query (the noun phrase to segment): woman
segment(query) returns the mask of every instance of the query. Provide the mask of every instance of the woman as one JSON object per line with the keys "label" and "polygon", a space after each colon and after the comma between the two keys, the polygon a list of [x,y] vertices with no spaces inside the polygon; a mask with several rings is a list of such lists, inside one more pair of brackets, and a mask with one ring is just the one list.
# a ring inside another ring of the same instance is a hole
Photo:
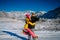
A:
{"label": "woman", "polygon": [[30,18],[30,15],[28,14],[26,14],[26,18],[25,22],[26,20],[23,32],[28,35],[28,40],[30,40],[32,35],[33,38],[38,38],[38,37],[32,30],[35,26],[35,20],[34,23],[31,18],[33,17]]}

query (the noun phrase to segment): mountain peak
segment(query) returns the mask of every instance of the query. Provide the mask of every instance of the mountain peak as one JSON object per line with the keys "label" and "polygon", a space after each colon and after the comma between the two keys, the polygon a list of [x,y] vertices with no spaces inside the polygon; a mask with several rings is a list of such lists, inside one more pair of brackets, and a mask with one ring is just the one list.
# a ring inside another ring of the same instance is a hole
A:
{"label": "mountain peak", "polygon": [[60,18],[60,7],[58,7],[54,9],[49,11],[41,17],[45,18],[50,18],[48,19],[55,18]]}

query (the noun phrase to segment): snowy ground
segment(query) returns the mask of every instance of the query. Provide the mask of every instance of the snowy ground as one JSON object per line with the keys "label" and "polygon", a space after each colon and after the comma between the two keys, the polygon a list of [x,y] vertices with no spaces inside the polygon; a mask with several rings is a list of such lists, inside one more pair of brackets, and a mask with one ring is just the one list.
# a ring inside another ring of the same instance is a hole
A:
{"label": "snowy ground", "polygon": [[[2,21],[1,19],[0,24],[0,40],[27,40],[27,35],[24,35],[22,32],[22,30],[24,26],[24,21],[20,20],[22,21]],[[57,32],[53,31],[35,31],[35,33],[39,36],[38,40],[60,40],[60,31],[55,31]],[[43,26],[44,26],[44,25],[43,24]]]}

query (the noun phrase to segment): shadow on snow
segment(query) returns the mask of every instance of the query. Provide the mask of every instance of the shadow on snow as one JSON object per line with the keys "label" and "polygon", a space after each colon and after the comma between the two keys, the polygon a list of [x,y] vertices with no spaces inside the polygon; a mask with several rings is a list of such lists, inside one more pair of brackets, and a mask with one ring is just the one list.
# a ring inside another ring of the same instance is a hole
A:
{"label": "shadow on snow", "polygon": [[27,38],[23,37],[11,32],[7,31],[1,31],[8,34],[12,36],[14,36],[23,40],[27,40]]}

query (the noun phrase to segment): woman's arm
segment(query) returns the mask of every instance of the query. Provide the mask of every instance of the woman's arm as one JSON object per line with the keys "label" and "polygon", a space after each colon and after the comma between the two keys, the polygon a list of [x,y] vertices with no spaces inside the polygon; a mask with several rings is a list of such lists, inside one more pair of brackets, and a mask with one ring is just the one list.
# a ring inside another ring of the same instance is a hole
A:
{"label": "woman's arm", "polygon": [[33,25],[35,25],[35,23],[29,22],[28,23],[28,24]]}

